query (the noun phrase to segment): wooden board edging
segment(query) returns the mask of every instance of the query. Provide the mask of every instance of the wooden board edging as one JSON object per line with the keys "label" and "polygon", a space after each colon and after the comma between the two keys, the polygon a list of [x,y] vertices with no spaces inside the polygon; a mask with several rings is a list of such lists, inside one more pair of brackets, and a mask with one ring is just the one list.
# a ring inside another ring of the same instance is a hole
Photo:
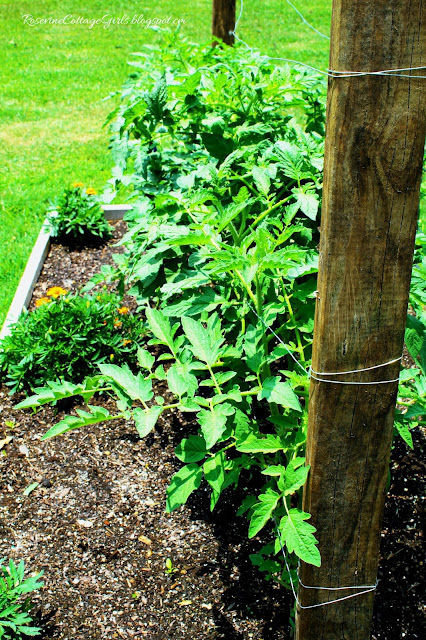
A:
{"label": "wooden board edging", "polygon": [[[11,325],[17,322],[23,310],[27,308],[32,296],[34,288],[50,248],[50,228],[47,218],[43,224],[33,248],[2,327],[0,333],[0,341],[7,336],[10,332]],[[106,220],[119,220],[123,219],[124,215],[133,208],[132,205],[125,205],[119,204],[113,205],[102,205]]]}

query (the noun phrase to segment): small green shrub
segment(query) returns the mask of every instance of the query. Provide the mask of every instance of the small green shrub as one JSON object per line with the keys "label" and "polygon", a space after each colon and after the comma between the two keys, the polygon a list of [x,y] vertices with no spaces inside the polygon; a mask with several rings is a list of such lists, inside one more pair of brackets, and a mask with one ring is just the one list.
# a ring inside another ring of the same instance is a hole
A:
{"label": "small green shrub", "polygon": [[97,370],[97,364],[108,362],[121,363],[128,361],[138,348],[136,342],[143,330],[137,317],[131,314],[127,308],[121,306],[121,298],[115,293],[103,292],[99,294],[89,295],[68,294],[59,287],[53,287],[47,291],[48,297],[42,298],[38,301],[38,308],[32,312],[25,312],[13,327],[10,335],[4,338],[0,346],[0,373],[6,384],[11,387],[11,393],[21,390],[32,389],[50,380],[65,379],[80,382],[88,375]]}
{"label": "small green shrub", "polygon": [[22,560],[17,567],[11,559],[8,566],[3,566],[4,558],[0,562],[0,640],[18,640],[27,636],[36,636],[40,635],[40,629],[29,625],[32,621],[30,613],[32,607],[30,597],[20,601],[20,597],[42,587],[44,583],[38,581],[43,572],[40,573],[36,576],[28,578],[24,580],[24,563]]}
{"label": "small green shrub", "polygon": [[52,228],[51,235],[66,244],[85,245],[107,240],[112,236],[111,230],[97,199],[95,190],[91,188],[84,189],[81,183],[76,183],[71,187],[66,189],[58,201],[54,211],[49,211],[48,218]]}

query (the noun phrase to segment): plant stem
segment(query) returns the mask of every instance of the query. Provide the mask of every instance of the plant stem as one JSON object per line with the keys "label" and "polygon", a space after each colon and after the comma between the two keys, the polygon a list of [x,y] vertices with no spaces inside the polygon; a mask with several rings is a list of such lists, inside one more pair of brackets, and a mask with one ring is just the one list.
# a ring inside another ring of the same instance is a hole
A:
{"label": "plant stem", "polygon": [[[245,282],[244,278],[241,273],[238,269],[234,269],[235,272],[237,276],[243,285],[248,294],[255,306],[256,308],[257,306],[257,300],[248,284]],[[212,237],[211,239],[212,243],[215,248],[219,251],[221,250],[220,246]]]}
{"label": "plant stem", "polygon": [[261,392],[262,387],[260,385],[259,387],[249,390],[241,392],[240,393],[240,394],[242,397],[253,396],[257,395],[260,390]]}
{"label": "plant stem", "polygon": [[289,200],[293,196],[288,196],[288,197],[276,203],[264,211],[253,221],[244,234],[243,237],[244,238],[256,227],[258,223],[262,221],[265,217],[273,211],[281,206]]}
{"label": "plant stem", "polygon": [[300,359],[302,366],[306,367],[306,363],[300,332],[297,326],[293,310],[291,305],[290,298],[287,293],[285,285],[282,280],[282,287],[285,300],[288,309],[289,315],[291,320],[294,325],[294,331],[295,331],[298,348],[298,351],[300,355]]}
{"label": "plant stem", "polygon": [[213,381],[218,394],[221,394],[221,390],[219,386],[216,378],[210,365],[206,363],[207,366],[210,374]]}
{"label": "plant stem", "polygon": [[[255,278],[256,292],[256,305],[257,313],[260,319],[264,318],[263,317],[263,300],[262,296],[261,287],[258,275],[256,274]],[[262,342],[265,358],[267,358],[269,354],[268,343],[267,336],[265,330],[262,333]],[[269,363],[266,361],[262,368],[262,381],[267,378],[271,377],[271,372]],[[270,409],[273,416],[279,415],[278,407],[277,407],[276,403],[270,403]]]}

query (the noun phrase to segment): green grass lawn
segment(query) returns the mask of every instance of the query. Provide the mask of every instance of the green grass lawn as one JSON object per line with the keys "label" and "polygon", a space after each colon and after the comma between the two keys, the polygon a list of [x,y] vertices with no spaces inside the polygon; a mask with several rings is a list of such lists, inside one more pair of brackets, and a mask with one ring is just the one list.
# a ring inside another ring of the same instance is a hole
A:
{"label": "green grass lawn", "polygon": [[[115,103],[104,98],[120,87],[130,70],[127,61],[143,44],[156,40],[156,33],[140,24],[130,24],[134,15],[149,19],[183,19],[182,31],[195,41],[206,41],[210,35],[211,0],[158,0],[154,3],[114,0],[106,3],[96,0],[42,0],[38,2],[0,2],[0,220],[0,326],[4,319],[49,203],[65,186],[76,180],[100,189],[108,177],[111,164],[108,149],[108,132],[101,127]],[[239,33],[243,39],[266,54],[296,58],[322,68],[327,67],[328,41],[318,36],[306,26],[289,5],[279,0],[261,0],[261,11],[259,1],[246,0]],[[35,18],[62,18],[68,15],[90,19],[128,17],[128,24],[95,25],[90,30],[87,25],[25,24],[21,17],[28,14]],[[331,0],[297,0],[297,6],[315,27],[327,32],[330,24]]]}
{"label": "green grass lawn", "polygon": [[[184,20],[181,31],[195,41],[206,41],[210,34],[212,0],[157,0],[152,4],[125,0],[112,0],[106,4],[97,0],[41,0],[37,2],[0,2],[0,250],[0,327],[4,319],[49,203],[64,187],[77,180],[100,190],[108,177],[111,164],[108,149],[108,131],[101,126],[116,103],[104,98],[120,87],[130,70],[127,62],[142,45],[155,40],[158,35],[152,30],[132,22],[132,18]],[[325,70],[328,62],[328,41],[310,29],[284,0],[246,0],[238,32],[241,38],[267,55],[297,59]],[[294,3],[310,23],[325,34],[329,33],[332,0],[295,0]],[[40,24],[33,26],[24,23],[22,16],[29,14],[34,18],[104,19],[122,19],[122,24],[88,26],[83,24]]]}

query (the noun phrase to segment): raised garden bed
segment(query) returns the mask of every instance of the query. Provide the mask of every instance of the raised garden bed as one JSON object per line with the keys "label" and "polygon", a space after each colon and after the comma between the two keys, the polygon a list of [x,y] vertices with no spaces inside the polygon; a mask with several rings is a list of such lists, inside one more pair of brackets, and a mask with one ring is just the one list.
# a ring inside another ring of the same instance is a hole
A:
{"label": "raised garden bed", "polygon": [[[6,455],[0,457],[0,557],[24,558],[31,572],[45,570],[45,588],[35,596],[45,635],[41,637],[68,640],[127,638],[158,640],[211,638],[233,640],[286,640],[292,638],[288,621],[291,599],[287,591],[263,580],[250,561],[249,554],[259,549],[260,539],[247,540],[245,520],[233,516],[242,498],[230,489],[211,514],[207,491],[192,495],[188,505],[167,516],[164,509],[165,489],[178,464],[172,450],[191,426],[182,415],[171,411],[162,416],[153,434],[141,441],[131,423],[124,420],[72,433],[41,443],[41,437],[60,416],[51,408],[44,408],[33,415],[12,409],[20,397],[10,398],[5,387],[0,390],[1,429],[14,438],[2,450]],[[423,619],[421,602],[424,580],[421,524],[424,468],[424,431],[414,431],[414,453],[399,439],[392,456],[392,481],[387,502],[382,537],[382,555],[376,599],[373,640],[415,639],[422,637]],[[54,244],[35,287],[35,297],[41,297],[50,285],[75,289],[99,270],[101,264],[112,263],[113,241],[103,248],[72,251]],[[27,497],[22,492],[33,482],[40,483]],[[124,222],[115,226],[115,238],[124,231]],[[108,407],[106,398],[97,402]]]}
{"label": "raised garden bed", "polygon": [[[35,285],[51,246],[50,228],[47,219],[43,224],[31,253],[5,320],[0,332],[0,340],[8,334],[10,326],[17,321],[23,309],[28,307],[32,297]],[[123,219],[125,213],[131,209],[131,205],[104,205],[103,208],[105,214],[105,218],[110,221]]]}

